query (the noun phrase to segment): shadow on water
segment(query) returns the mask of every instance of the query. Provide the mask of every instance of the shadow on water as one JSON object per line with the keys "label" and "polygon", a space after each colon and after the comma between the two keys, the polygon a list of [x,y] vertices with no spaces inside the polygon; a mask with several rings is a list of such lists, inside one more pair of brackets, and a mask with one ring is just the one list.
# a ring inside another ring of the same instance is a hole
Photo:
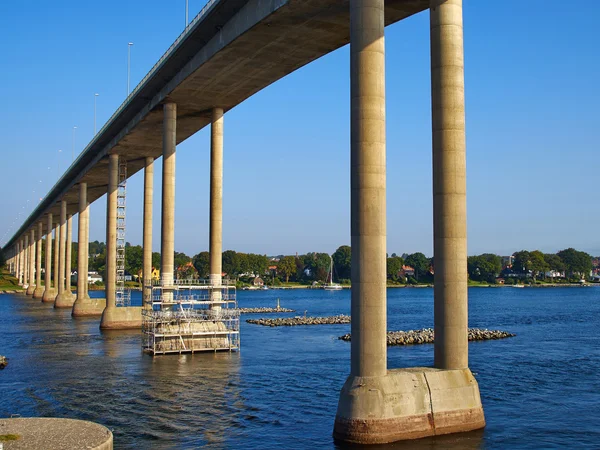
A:
{"label": "shadow on water", "polygon": [[483,443],[484,429],[465,433],[437,436],[413,440],[403,441],[385,445],[352,445],[335,443],[335,448],[339,450],[402,450],[406,449],[415,450],[473,450],[480,449],[484,447]]}

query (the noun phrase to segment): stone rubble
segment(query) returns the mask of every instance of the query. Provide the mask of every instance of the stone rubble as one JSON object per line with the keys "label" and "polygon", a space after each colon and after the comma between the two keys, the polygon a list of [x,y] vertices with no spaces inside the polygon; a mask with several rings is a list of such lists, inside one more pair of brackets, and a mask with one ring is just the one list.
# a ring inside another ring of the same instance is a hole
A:
{"label": "stone rubble", "polygon": [[[387,345],[392,346],[418,344],[426,344],[434,342],[434,330],[431,328],[424,328],[426,329],[403,331],[389,331],[387,334]],[[508,338],[516,335],[505,331],[474,328],[468,329],[468,341],[494,340]],[[340,340],[349,341],[352,339],[349,333],[339,337]]]}
{"label": "stone rubble", "polygon": [[269,313],[286,313],[295,312],[295,310],[284,308],[259,307],[257,308],[238,308],[240,313],[243,314]]}
{"label": "stone rubble", "polygon": [[249,319],[245,321],[248,323],[272,327],[287,326],[310,325],[341,324],[346,324],[350,323],[350,316],[344,315],[336,315],[338,316],[320,317],[316,317],[298,316],[290,318],[283,318],[269,319],[265,318],[255,319]]}

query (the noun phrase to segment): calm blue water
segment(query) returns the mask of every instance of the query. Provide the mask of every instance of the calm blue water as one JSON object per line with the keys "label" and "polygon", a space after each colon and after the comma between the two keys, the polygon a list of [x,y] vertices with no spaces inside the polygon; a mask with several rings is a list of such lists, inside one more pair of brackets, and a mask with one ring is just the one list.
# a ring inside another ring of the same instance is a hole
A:
{"label": "calm blue water", "polygon": [[[79,418],[99,422],[114,430],[116,448],[178,449],[195,447],[250,449],[313,448],[334,449],[331,433],[340,389],[349,372],[349,344],[336,338],[349,331],[349,325],[281,328],[268,328],[242,323],[242,351],[238,354],[226,353],[152,357],[141,354],[138,332],[100,333],[97,319],[71,320],[70,311],[61,311],[22,296],[4,295],[0,297],[0,353],[10,358],[9,366],[0,373],[0,418],[12,414]],[[480,386],[487,422],[485,431],[377,448],[600,448],[600,288],[512,289],[470,288],[470,326],[496,328],[517,333],[515,339],[470,343],[470,364]],[[237,293],[241,307],[274,306],[278,296],[282,305],[310,315],[350,314],[349,292],[301,291],[244,291]],[[388,294],[388,318],[390,330],[432,327],[433,290],[429,289],[389,289]],[[432,364],[433,345],[389,348],[389,368]]]}

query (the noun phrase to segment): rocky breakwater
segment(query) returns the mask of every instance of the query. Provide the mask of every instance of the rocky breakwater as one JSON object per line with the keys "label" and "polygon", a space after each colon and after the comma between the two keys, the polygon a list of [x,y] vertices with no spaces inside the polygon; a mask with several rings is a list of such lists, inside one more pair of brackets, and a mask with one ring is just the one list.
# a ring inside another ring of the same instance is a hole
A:
{"label": "rocky breakwater", "polygon": [[0,370],[5,368],[8,364],[8,358],[7,358],[4,356],[0,355]]}
{"label": "rocky breakwater", "polygon": [[[421,344],[429,344],[434,342],[434,330],[431,328],[424,328],[426,329],[403,331],[389,331],[387,334],[387,345],[392,346]],[[473,341],[494,340],[508,338],[516,335],[505,331],[474,328],[468,329],[468,340]],[[352,339],[350,333],[339,337],[340,340],[349,341]]]}
{"label": "rocky breakwater", "polygon": [[295,310],[280,307],[276,308],[268,307],[259,307],[257,308],[238,308],[241,314],[248,314],[271,313],[286,313],[295,312]]}
{"label": "rocky breakwater", "polygon": [[290,318],[283,318],[269,319],[265,318],[255,319],[249,319],[245,321],[248,323],[260,325],[272,327],[287,326],[314,325],[349,324],[350,322],[350,316],[344,315],[336,315],[338,316],[318,317],[297,316]]}

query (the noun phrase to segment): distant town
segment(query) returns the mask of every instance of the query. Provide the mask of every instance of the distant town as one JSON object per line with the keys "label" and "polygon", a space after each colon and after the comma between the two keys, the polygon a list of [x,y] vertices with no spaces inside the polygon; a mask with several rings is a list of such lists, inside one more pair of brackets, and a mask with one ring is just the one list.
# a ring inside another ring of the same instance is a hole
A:
{"label": "distant town", "polygon": [[[520,285],[600,282],[600,257],[594,257],[582,251],[569,248],[555,253],[544,253],[538,250],[529,251],[524,250],[505,256],[486,253],[468,257],[467,266],[470,285]],[[223,254],[223,277],[235,279],[239,287],[262,288],[266,286],[318,286],[328,282],[334,282],[349,286],[351,270],[351,247],[343,244],[332,254],[313,252],[304,254],[270,256],[226,250]],[[410,254],[390,254],[387,259],[387,276],[389,285],[427,285],[433,283],[435,275],[433,259],[418,252]],[[191,256],[176,251],[174,259],[177,279],[209,278],[209,253],[205,251]],[[100,289],[104,288],[104,278],[106,245],[101,241],[90,242],[88,283]],[[127,243],[126,247],[125,280],[130,287],[137,287],[142,277],[143,247]],[[160,280],[160,253],[154,251],[152,279]],[[72,269],[77,267],[77,242],[73,243],[71,281],[76,285],[78,273]]]}

